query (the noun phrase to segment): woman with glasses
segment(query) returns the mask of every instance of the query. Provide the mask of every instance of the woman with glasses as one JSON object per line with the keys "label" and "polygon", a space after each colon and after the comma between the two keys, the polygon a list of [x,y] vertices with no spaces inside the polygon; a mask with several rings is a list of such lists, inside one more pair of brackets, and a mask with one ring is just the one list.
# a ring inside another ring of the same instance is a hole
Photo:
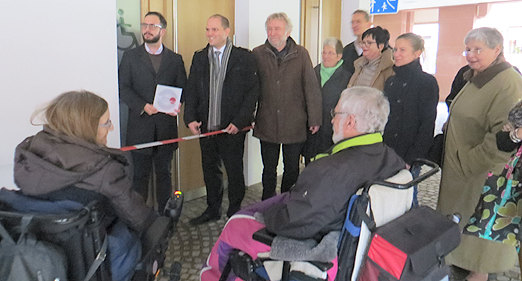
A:
{"label": "woman with glasses", "polygon": [[[141,246],[137,235],[149,227],[156,216],[152,209],[146,206],[142,197],[132,189],[132,165],[127,154],[119,150],[106,147],[108,134],[113,128],[107,102],[102,98],[90,92],[84,91],[72,91],[60,95],[50,102],[48,106],[34,114],[32,120],[41,115],[43,119],[43,130],[33,136],[29,137],[17,146],[15,153],[15,163],[14,178],[17,185],[24,194],[54,201],[69,200],[86,204],[95,199],[102,202],[106,216],[104,223],[111,226],[109,230],[109,255],[112,267],[112,280],[129,280],[136,264],[141,255]],[[127,227],[135,231],[129,233]]]}
{"label": "woman with glasses", "polygon": [[[423,71],[419,58],[424,50],[424,40],[418,35],[411,33],[406,33],[401,35],[396,39],[393,51],[394,61],[393,70],[395,74],[386,81],[383,92],[390,102],[390,114],[384,132],[383,138],[385,143],[396,151],[409,166],[416,158],[425,158],[431,146],[433,139],[439,92],[439,88],[435,77]],[[416,199],[417,189],[415,188],[414,204],[418,203]],[[412,171],[417,173],[421,171]]]}
{"label": "woman with glasses", "polygon": [[[446,128],[440,191],[437,209],[445,214],[459,213],[463,218],[460,223],[461,228],[465,225],[472,214],[481,194],[488,172],[500,175],[511,154],[497,150],[495,135],[506,123],[509,110],[522,98],[522,78],[503,57],[503,36],[496,28],[482,27],[470,31],[464,39],[465,49],[464,54],[470,68],[463,76],[467,82],[452,101]],[[470,272],[466,280],[487,280],[489,272],[501,272],[510,270],[516,262],[517,256],[515,248],[505,244],[493,242],[463,234],[460,246],[445,259],[448,263]]]}
{"label": "woman with glasses", "polygon": [[363,50],[363,55],[354,62],[355,69],[347,87],[360,86],[366,86],[375,88],[382,91],[386,80],[393,75],[393,68],[392,51],[389,47],[390,34],[387,30],[377,26],[378,27],[371,28],[365,31],[362,36],[361,46]]}
{"label": "woman with glasses", "polygon": [[335,107],[339,99],[341,93],[347,86],[351,73],[342,66],[343,62],[342,58],[343,48],[342,42],[336,38],[328,38],[323,41],[322,58],[322,63],[318,65],[314,68],[317,78],[321,85],[322,101],[322,125],[316,134],[309,133],[303,151],[305,158],[305,163],[309,163],[310,159],[319,153],[327,150],[333,145],[332,136],[333,132],[330,113]]}

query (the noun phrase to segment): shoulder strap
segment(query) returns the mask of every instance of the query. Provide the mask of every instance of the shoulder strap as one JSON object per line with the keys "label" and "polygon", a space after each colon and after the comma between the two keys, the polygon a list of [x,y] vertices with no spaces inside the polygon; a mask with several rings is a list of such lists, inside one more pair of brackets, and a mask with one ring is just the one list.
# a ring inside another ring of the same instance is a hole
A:
{"label": "shoulder strap", "polygon": [[105,260],[107,254],[108,240],[108,235],[106,235],[101,248],[92,264],[91,265],[84,279],[84,281],[89,281],[93,276],[97,270]]}
{"label": "shoulder strap", "polygon": [[1,221],[0,222],[0,236],[6,241],[10,244],[14,245],[15,243],[13,239],[9,234],[3,225]]}

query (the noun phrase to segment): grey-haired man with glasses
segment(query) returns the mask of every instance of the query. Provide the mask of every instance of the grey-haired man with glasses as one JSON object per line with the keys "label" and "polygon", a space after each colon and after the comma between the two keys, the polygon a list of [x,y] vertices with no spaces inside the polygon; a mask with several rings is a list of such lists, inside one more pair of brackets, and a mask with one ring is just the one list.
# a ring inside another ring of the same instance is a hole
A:
{"label": "grey-haired man with glasses", "polygon": [[[131,145],[169,139],[177,138],[177,110],[166,113],[160,112],[153,106],[157,85],[163,85],[184,88],[186,81],[186,74],[182,57],[166,47],[161,43],[166,33],[167,21],[159,12],[147,12],[141,24],[141,31],[144,43],[140,46],[125,52],[122,58],[119,69],[119,88],[120,98],[129,106],[129,114],[127,134],[127,145]],[[138,150],[132,152],[134,167],[134,187],[147,201],[149,181],[153,169],[155,173],[155,183],[157,204],[158,210],[163,210],[172,190],[171,181],[171,161],[177,144],[170,144],[157,147]]]}

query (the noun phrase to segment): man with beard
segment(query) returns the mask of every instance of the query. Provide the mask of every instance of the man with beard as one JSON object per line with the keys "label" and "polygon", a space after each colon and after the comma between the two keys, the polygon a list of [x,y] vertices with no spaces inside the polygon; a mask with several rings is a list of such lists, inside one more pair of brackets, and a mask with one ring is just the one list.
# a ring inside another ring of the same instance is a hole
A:
{"label": "man with beard", "polygon": [[342,228],[350,197],[363,185],[373,180],[383,180],[394,175],[406,166],[405,162],[390,148],[383,143],[382,133],[388,118],[389,104],[381,91],[367,87],[352,87],[343,91],[335,109],[331,111],[333,129],[334,133],[332,139],[335,144],[325,154],[318,154],[315,158],[302,172],[294,187],[290,191],[242,209],[238,214],[228,221],[216,243],[201,273],[201,281],[218,280],[222,269],[228,257],[228,253],[235,248],[244,252],[256,259],[260,252],[267,252],[271,249],[252,239],[253,233],[264,227],[271,233],[289,238],[302,240],[313,238],[319,241],[325,235],[332,231],[337,231]]}
{"label": "man with beard", "polygon": [[260,96],[255,121],[254,136],[260,139],[263,166],[262,179],[263,189],[262,200],[268,199],[276,194],[277,176],[277,169],[281,146],[283,151],[283,159],[284,169],[281,186],[281,193],[288,191],[296,182],[299,174],[299,161],[302,148],[307,138],[307,130],[313,135],[318,131],[322,121],[322,103],[320,87],[307,50],[295,42],[290,36],[292,29],[291,21],[285,13],[274,13],[269,16],[265,23],[267,38],[264,44],[257,47],[252,51],[256,58],[260,82]]}
{"label": "man with beard", "polygon": [[[164,17],[159,12],[147,12],[141,24],[141,28],[144,44],[124,53],[119,68],[119,88],[120,98],[129,106],[129,116],[127,134],[127,145],[177,138],[177,111],[166,113],[159,112],[153,105],[157,85],[173,86],[181,88],[185,86],[186,80],[186,74],[182,57],[167,48],[162,44],[162,40],[165,35],[167,23]],[[177,143],[156,147],[133,151],[134,173],[133,188],[147,200],[149,181],[152,169],[155,173],[155,181],[153,185],[156,189],[157,209],[162,211],[171,193],[171,162]]]}

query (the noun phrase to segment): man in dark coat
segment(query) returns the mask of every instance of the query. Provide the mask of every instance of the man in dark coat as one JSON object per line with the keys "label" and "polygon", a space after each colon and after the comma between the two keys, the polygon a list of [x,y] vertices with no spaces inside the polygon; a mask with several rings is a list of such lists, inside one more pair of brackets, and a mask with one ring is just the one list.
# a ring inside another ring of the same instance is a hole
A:
{"label": "man in dark coat", "polygon": [[343,66],[344,66],[346,70],[353,74],[355,70],[354,65],[354,61],[358,59],[362,54],[362,47],[359,45],[362,41],[362,35],[365,31],[371,27],[372,23],[369,15],[367,11],[361,10],[357,10],[352,13],[351,26],[354,36],[357,36],[356,40],[352,42],[345,46],[343,50],[343,54],[342,58],[344,62]]}
{"label": "man in dark coat", "polygon": [[[182,88],[186,82],[186,74],[183,61],[181,56],[166,48],[162,43],[162,39],[166,32],[167,21],[159,12],[148,12],[141,25],[144,44],[124,53],[119,68],[119,86],[120,98],[129,106],[129,115],[127,135],[127,145],[177,138],[177,112],[159,112],[153,105],[157,85],[164,85]],[[154,165],[157,206],[159,210],[163,209],[170,195],[172,189],[171,178],[171,161],[177,145],[171,144],[132,152],[134,167],[134,180],[133,187],[147,200],[149,179]]]}
{"label": "man in dark coat", "polygon": [[334,140],[335,146],[327,153],[318,155],[302,172],[296,184],[290,191],[242,209],[239,214],[228,221],[216,243],[201,273],[201,280],[217,280],[221,274],[222,266],[228,259],[229,252],[234,248],[239,249],[255,259],[262,252],[267,252],[271,249],[252,239],[253,233],[264,227],[274,234],[297,239],[319,238],[332,231],[341,230],[347,210],[349,198],[363,185],[373,180],[383,180],[394,175],[406,166],[403,160],[390,148],[382,142],[382,133],[388,117],[389,107],[387,100],[379,90],[367,87],[353,87],[343,91],[340,99],[333,113]]}
{"label": "man in dark coat", "polygon": [[231,41],[228,37],[230,31],[228,19],[221,15],[213,15],[207,20],[206,34],[208,41],[208,45],[194,54],[187,85],[183,92],[185,102],[184,121],[194,135],[202,133],[224,129],[227,133],[200,139],[202,166],[207,194],[207,208],[202,215],[191,220],[191,224],[196,225],[220,218],[223,188],[223,177],[221,166],[222,161],[227,172],[229,205],[227,213],[229,217],[239,210],[245,193],[243,166],[244,143],[246,132],[241,129],[251,125],[258,96],[259,87],[254,56],[248,50],[233,46]]}

